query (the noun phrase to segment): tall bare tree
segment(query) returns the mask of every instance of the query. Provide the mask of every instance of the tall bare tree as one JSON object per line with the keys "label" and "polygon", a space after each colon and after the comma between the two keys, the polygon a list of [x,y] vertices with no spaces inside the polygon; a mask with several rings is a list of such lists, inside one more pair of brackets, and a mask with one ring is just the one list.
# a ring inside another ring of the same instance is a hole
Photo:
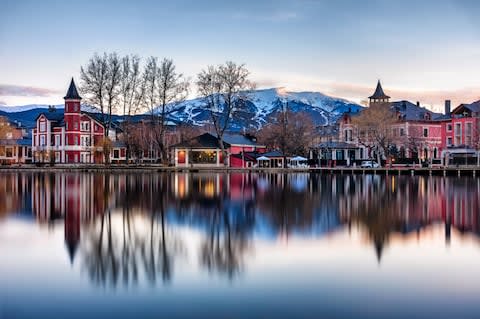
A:
{"label": "tall bare tree", "polygon": [[145,88],[140,65],[140,58],[136,55],[127,56],[122,57],[121,64],[120,95],[121,105],[123,109],[123,121],[122,125],[123,133],[123,139],[127,147],[127,163],[129,162],[131,153],[135,151],[134,125],[131,122],[131,116],[134,115],[142,109],[144,100]]}
{"label": "tall bare tree", "polygon": [[352,119],[352,123],[357,127],[359,143],[375,151],[377,158],[377,162],[381,165],[382,156],[388,157],[395,138],[392,129],[393,125],[399,121],[394,111],[391,110],[389,103],[381,103],[379,104],[373,105],[363,110],[360,115],[357,116]]}
{"label": "tall bare tree", "polygon": [[[308,152],[309,146],[311,146],[315,128],[311,117],[307,114],[302,112],[298,113],[295,113],[289,110],[285,110],[277,113],[272,119],[270,123],[262,127],[258,134],[259,141],[271,149],[279,149],[285,157],[292,155],[306,155]],[[287,163],[284,159],[284,165]]]}
{"label": "tall bare tree", "polygon": [[212,124],[219,141],[222,153],[224,164],[228,165],[228,160],[224,144],[224,134],[238,114],[244,105],[247,93],[246,91],[254,87],[253,83],[248,79],[250,73],[243,63],[239,65],[228,60],[225,64],[214,66],[209,66],[197,75],[197,86],[199,94],[206,99],[206,108],[209,113]]}
{"label": "tall bare tree", "polygon": [[187,98],[189,90],[189,81],[182,75],[184,74],[177,73],[173,60],[164,58],[161,62],[158,71],[158,89],[159,103],[156,114],[155,136],[156,142],[160,150],[163,162],[167,161],[167,148],[165,136],[168,125],[169,115],[176,111],[179,104]]}
{"label": "tall bare tree", "polygon": [[[86,65],[81,67],[81,82],[80,89],[89,104],[99,108],[102,115],[102,120],[105,125],[104,139],[107,139],[108,137],[112,122],[112,115],[115,109],[116,104],[120,95],[121,60],[117,53],[115,52],[109,54],[105,53],[101,56],[96,54],[88,61]],[[109,162],[110,150],[108,147],[102,146],[106,164]],[[108,144],[104,140],[100,144]]]}

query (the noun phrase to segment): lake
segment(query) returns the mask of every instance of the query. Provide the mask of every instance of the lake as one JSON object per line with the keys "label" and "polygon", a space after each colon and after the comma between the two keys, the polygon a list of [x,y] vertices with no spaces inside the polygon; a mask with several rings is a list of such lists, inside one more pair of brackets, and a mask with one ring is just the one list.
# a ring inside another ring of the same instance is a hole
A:
{"label": "lake", "polygon": [[402,318],[411,317],[434,318],[480,318],[480,178],[464,177],[325,175],[314,173],[275,174],[271,173],[0,173],[0,318],[131,318]]}

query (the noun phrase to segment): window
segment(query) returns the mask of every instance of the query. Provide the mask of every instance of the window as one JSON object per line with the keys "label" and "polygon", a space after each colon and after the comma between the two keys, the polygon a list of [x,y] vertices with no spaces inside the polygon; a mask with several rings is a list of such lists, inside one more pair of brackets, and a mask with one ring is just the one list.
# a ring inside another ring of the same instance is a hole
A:
{"label": "window", "polygon": [[423,131],[423,137],[428,137],[428,128],[424,128]]}
{"label": "window", "polygon": [[457,145],[457,146],[462,144],[462,128],[461,123],[456,123],[455,126],[455,133],[454,131],[455,137],[455,145]]}
{"label": "window", "polygon": [[74,130],[78,130],[78,122],[74,122],[73,124],[74,126]]}
{"label": "window", "polygon": [[81,130],[84,131],[89,131],[89,122],[81,122]]}
{"label": "window", "polygon": [[404,128],[400,128],[400,136],[404,136],[405,135]]}
{"label": "window", "polygon": [[452,146],[452,137],[448,137],[447,140],[447,146]]}
{"label": "window", "polygon": [[352,130],[350,129],[348,129],[344,131],[344,138],[346,142],[351,141],[353,140],[352,135]]}
{"label": "window", "polygon": [[45,146],[46,145],[45,142],[45,137],[46,136],[42,135],[40,137],[40,146]]}
{"label": "window", "polygon": [[12,158],[14,155],[13,148],[9,147],[7,147],[6,150],[6,157],[8,158]]}
{"label": "window", "polygon": [[118,149],[114,149],[113,154],[114,159],[118,159],[120,157],[119,154],[119,150]]}
{"label": "window", "polygon": [[215,151],[190,151],[189,157],[189,161],[194,164],[215,164],[217,161],[217,152]]}
{"label": "window", "polygon": [[452,131],[452,124],[447,124],[447,131],[450,132]]}
{"label": "window", "polygon": [[60,146],[60,135],[55,135],[55,144],[56,146]]}
{"label": "window", "polygon": [[46,130],[46,122],[42,121],[41,123],[40,121],[40,132],[45,132]]}

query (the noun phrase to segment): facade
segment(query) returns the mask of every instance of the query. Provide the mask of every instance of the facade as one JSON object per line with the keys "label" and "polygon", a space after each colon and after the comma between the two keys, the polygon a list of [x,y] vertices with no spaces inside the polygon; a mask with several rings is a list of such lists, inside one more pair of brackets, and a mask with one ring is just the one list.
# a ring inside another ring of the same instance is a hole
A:
{"label": "facade", "polygon": [[[189,140],[172,146],[172,154],[173,164],[177,167],[223,167],[224,163],[219,139],[214,135],[210,133],[205,133]],[[232,167],[250,167],[255,163],[251,159],[250,153],[262,153],[266,150],[265,146],[257,144],[254,138],[238,134],[225,134],[223,139],[224,147],[228,156],[227,161],[227,166]]]}
{"label": "facade", "polygon": [[[38,116],[36,120],[36,126],[32,132],[32,146],[34,162],[39,163],[104,163],[103,146],[106,127],[99,118],[97,114],[85,112],[81,111],[81,100],[72,77],[69,88],[65,97],[65,108],[63,113],[51,108],[48,113],[43,113]],[[112,149],[110,153],[110,160],[119,162],[126,160],[126,149],[124,145],[117,140],[115,131],[111,130],[108,135],[111,143]]]}
{"label": "facade", "polygon": [[13,164],[18,164],[31,163],[32,159],[31,140],[28,136],[27,129],[18,122],[11,122],[6,117],[0,116],[0,164],[4,165]]}
{"label": "facade", "polygon": [[480,165],[480,100],[470,104],[461,104],[452,111],[448,119],[443,122],[443,127],[442,138],[445,146],[443,150],[442,157],[445,164],[461,164]]}
{"label": "facade", "polygon": [[[395,161],[399,163],[412,161],[412,163],[419,162],[440,163],[442,156],[442,151],[447,147],[445,131],[451,119],[449,115],[450,101],[446,101],[445,107],[447,114],[444,115],[430,111],[421,106],[419,102],[413,103],[404,100],[391,102],[389,96],[385,94],[379,80],[376,89],[373,95],[369,97],[369,107],[387,107],[395,115],[397,119],[389,128],[389,139],[391,143],[391,147],[395,154]],[[339,140],[343,145],[343,152],[346,154],[351,154],[350,159],[376,159],[376,150],[373,142],[365,141],[360,141],[358,129],[352,121],[353,117],[360,113],[352,114],[347,113],[340,119],[339,128]],[[382,155],[383,159],[387,160],[383,154]],[[347,146],[352,144],[352,148]]]}

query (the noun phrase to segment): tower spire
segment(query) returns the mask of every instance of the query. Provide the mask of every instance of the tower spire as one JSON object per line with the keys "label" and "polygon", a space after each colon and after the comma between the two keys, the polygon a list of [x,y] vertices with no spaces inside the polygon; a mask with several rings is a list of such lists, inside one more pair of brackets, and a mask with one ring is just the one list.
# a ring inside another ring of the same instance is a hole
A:
{"label": "tower spire", "polygon": [[370,101],[370,103],[378,103],[389,102],[390,96],[386,95],[383,90],[380,80],[378,80],[377,84],[376,89],[373,95],[369,97]]}
{"label": "tower spire", "polygon": [[68,90],[65,97],[63,98],[66,100],[80,100],[82,99],[78,93],[73,77],[72,77]]}

